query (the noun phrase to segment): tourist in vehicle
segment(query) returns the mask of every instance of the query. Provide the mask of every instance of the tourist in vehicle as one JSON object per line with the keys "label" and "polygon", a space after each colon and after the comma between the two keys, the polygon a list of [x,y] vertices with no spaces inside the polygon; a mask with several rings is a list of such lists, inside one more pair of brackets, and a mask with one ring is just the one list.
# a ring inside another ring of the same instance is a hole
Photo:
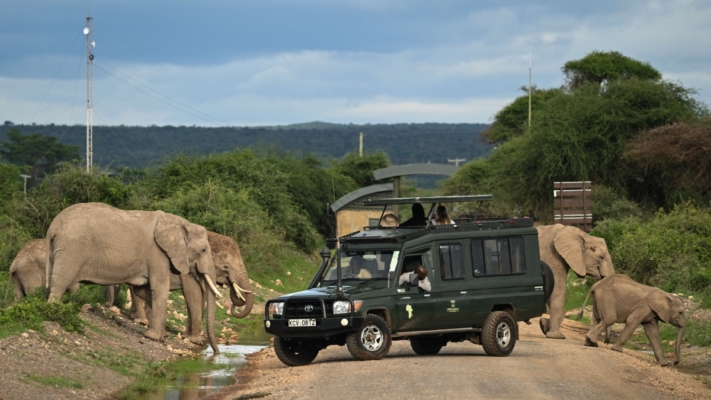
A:
{"label": "tourist in vehicle", "polygon": [[424,207],[419,203],[414,203],[411,208],[412,212],[412,217],[406,221],[401,224],[400,223],[400,227],[425,227],[427,224],[427,219],[425,215]]}
{"label": "tourist in vehicle", "polygon": [[388,213],[384,215],[383,216],[380,221],[380,226],[383,227],[397,227],[399,223],[398,217],[394,214],[392,213]]}
{"label": "tourist in vehicle", "polygon": [[456,223],[450,219],[447,211],[446,206],[440,205],[436,207],[435,216],[432,220],[432,225],[453,225]]}
{"label": "tourist in vehicle", "polygon": [[349,260],[349,264],[345,271],[344,276],[351,275],[361,279],[370,279],[372,276],[370,272],[367,269],[363,268],[364,262],[365,260],[360,256],[354,256]]}
{"label": "tourist in vehicle", "polygon": [[399,285],[402,285],[410,281],[410,277],[415,273],[418,277],[418,286],[429,293],[431,290],[431,284],[427,276],[427,269],[422,265],[418,265],[413,272],[405,272],[400,276],[399,281]]}

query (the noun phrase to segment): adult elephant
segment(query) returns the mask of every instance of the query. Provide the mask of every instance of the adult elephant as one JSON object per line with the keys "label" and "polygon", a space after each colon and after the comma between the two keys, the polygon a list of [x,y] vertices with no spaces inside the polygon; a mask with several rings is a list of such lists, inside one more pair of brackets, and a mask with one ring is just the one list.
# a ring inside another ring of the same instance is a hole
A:
{"label": "adult elephant", "polygon": [[[637,282],[625,275],[616,274],[594,284],[586,297],[578,317],[582,317],[584,307],[589,297],[593,295],[593,324],[585,339],[584,345],[597,347],[598,335],[615,323],[626,323],[624,328],[612,349],[616,351],[622,352],[622,347],[631,336],[637,327],[642,323],[646,335],[650,341],[658,364],[665,366],[669,364],[663,354],[659,333],[658,321],[668,322],[678,328],[675,346],[676,358],[674,364],[678,363],[681,357],[680,350],[686,324],[684,305],[679,297],[667,293],[657,288],[648,286]],[[609,333],[606,338],[606,343],[609,342]]]}
{"label": "adult elephant", "polygon": [[[47,252],[46,241],[43,239],[35,239],[28,242],[21,248],[10,267],[9,274],[14,286],[14,302],[18,301],[38,288],[42,288],[46,286],[46,270]],[[69,287],[68,291],[72,293],[78,290],[79,283]]]}
{"label": "adult elephant", "polygon": [[[155,340],[162,340],[165,330],[166,308],[170,286],[171,276],[178,274],[185,293],[201,292],[207,301],[207,327],[208,339],[215,353],[219,353],[214,338],[215,295],[220,295],[214,285],[215,267],[205,228],[192,223],[178,216],[160,211],[121,210],[102,203],[80,203],[69,207],[58,214],[51,223],[47,233],[47,273],[50,290],[48,302],[57,301],[67,288],[79,282],[88,282],[103,285],[114,285],[125,283],[136,286],[147,286],[152,294],[148,300],[155,311],[151,316],[149,329],[145,332],[145,336]],[[189,303],[188,307],[203,307],[199,305]]]}
{"label": "adult elephant", "polygon": [[[254,295],[250,281],[238,245],[231,237],[208,231],[208,240],[212,253],[216,271],[216,281],[217,285],[229,287],[231,300],[230,314],[236,318],[242,318],[249,315],[253,307]],[[147,322],[146,311],[144,301],[151,295],[146,287],[131,287],[132,308],[131,315],[136,322]],[[188,316],[185,337],[196,343],[201,341],[202,335],[201,331],[202,307],[188,307]],[[199,298],[188,298],[201,294],[196,292],[190,293],[183,293],[187,304],[200,304],[207,299]],[[182,289],[181,280],[174,277],[171,281],[171,290]],[[238,312],[236,307],[244,307]]]}
{"label": "adult elephant", "polygon": [[578,228],[558,224],[537,227],[539,239],[540,258],[552,269],[554,277],[554,285],[553,290],[547,302],[550,309],[550,319],[540,318],[540,328],[548,338],[564,339],[565,337],[560,329],[564,316],[564,304],[566,288],[566,277],[570,268],[580,277],[589,276],[597,278],[604,278],[615,273],[612,261],[604,239],[592,236]]}

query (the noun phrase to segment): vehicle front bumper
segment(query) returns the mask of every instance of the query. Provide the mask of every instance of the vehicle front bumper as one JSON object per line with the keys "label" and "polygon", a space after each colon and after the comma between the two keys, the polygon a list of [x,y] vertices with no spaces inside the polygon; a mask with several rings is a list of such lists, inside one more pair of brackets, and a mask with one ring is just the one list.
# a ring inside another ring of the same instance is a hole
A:
{"label": "vehicle front bumper", "polygon": [[264,319],[264,325],[266,332],[280,337],[291,338],[310,338],[323,338],[352,332],[362,325],[365,317],[359,316],[347,315],[324,318],[316,318],[317,325],[310,327],[288,327],[288,319],[284,318],[280,318]]}

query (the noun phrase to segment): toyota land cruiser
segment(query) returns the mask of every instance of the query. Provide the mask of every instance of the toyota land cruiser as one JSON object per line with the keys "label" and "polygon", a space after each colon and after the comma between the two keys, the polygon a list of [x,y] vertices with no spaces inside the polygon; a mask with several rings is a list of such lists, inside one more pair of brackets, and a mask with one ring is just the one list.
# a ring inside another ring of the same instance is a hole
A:
{"label": "toyota land cruiser", "polygon": [[[484,219],[475,217],[471,219],[456,218],[456,225],[428,225],[419,227],[372,227],[338,238],[338,248],[332,257],[328,248],[322,251],[323,262],[307,290],[281,296],[266,303],[264,326],[267,332],[273,334],[275,352],[283,363],[290,366],[305,365],[314,360],[319,351],[330,345],[346,345],[353,357],[360,360],[380,359],[388,353],[392,340],[409,340],[414,352],[421,355],[435,355],[449,342],[469,341],[482,345],[487,355],[506,356],[512,352],[518,335],[517,322],[541,316],[545,311],[545,302],[553,284],[550,273],[544,280],[547,266],[540,261],[537,232],[531,218]],[[459,202],[480,202],[492,199],[492,195],[376,199],[363,201],[365,205],[383,206],[383,214],[393,204],[431,203],[429,217],[437,204]],[[407,274],[420,265],[425,267],[429,285],[423,285],[417,274]]]}

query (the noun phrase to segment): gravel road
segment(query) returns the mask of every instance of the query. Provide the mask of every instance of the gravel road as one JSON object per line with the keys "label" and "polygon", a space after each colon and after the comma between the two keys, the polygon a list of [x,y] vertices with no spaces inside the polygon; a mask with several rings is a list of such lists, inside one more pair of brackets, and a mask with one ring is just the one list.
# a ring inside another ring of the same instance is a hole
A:
{"label": "gravel road", "polygon": [[248,365],[238,372],[238,385],[226,388],[212,398],[227,399],[263,398],[268,399],[359,398],[386,399],[437,399],[446,398],[499,399],[523,398],[530,399],[688,399],[711,398],[711,390],[698,380],[671,367],[660,367],[655,362],[653,356],[628,350],[623,353],[614,352],[600,342],[600,348],[589,348],[582,345],[587,326],[566,320],[564,324],[565,340],[545,339],[539,330],[537,319],[530,325],[519,323],[520,339],[510,357],[487,357],[480,346],[468,342],[447,344],[437,356],[417,356],[411,349],[408,341],[395,341],[387,357],[378,361],[355,361],[344,347],[330,347],[320,353],[312,364],[302,367],[286,367],[276,357],[271,347],[250,356]]}

